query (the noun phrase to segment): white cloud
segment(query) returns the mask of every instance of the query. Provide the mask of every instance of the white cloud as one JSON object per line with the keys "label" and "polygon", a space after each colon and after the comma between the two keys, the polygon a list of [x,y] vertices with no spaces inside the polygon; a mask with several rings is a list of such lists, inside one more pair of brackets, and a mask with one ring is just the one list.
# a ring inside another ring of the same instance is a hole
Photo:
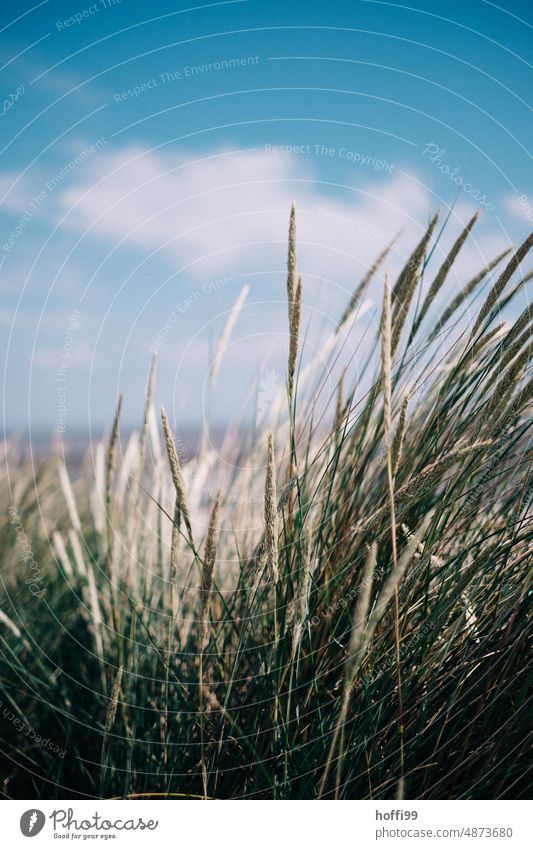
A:
{"label": "white cloud", "polygon": [[[202,156],[182,151],[148,150],[136,145],[117,150],[103,149],[59,196],[63,214],[67,211],[66,226],[115,246],[122,241],[145,257],[153,251],[175,270],[186,267],[188,276],[199,279],[224,274],[257,274],[282,271],[285,262],[288,214],[292,200],[296,200],[298,215],[298,253],[300,270],[305,276],[308,296],[323,280],[324,306],[342,300],[393,235],[403,232],[388,262],[392,274],[400,268],[424,230],[435,205],[431,192],[416,178],[400,172],[382,176],[355,166],[348,185],[334,189],[318,180],[310,157],[266,153],[261,149],[233,151],[223,148]],[[479,223],[470,242],[464,247],[457,267],[465,274],[473,273],[505,245],[501,236],[488,235]],[[434,262],[438,264],[474,210],[464,203],[454,209],[448,229],[435,250]]]}
{"label": "white cloud", "polygon": [[400,175],[364,182],[364,172],[355,170],[352,184],[334,194],[316,179],[308,159],[266,154],[259,150],[233,152],[223,149],[201,158],[183,152],[171,153],[131,147],[118,151],[103,151],[89,164],[79,182],[60,195],[63,212],[69,210],[67,225],[115,243],[124,239],[128,245],[145,251],[159,251],[173,263],[192,264],[191,272],[200,275],[232,272],[245,261],[248,272],[269,256],[277,264],[283,255],[290,203],[295,198],[298,209],[299,251],[302,270],[306,264],[318,275],[334,278],[354,265],[367,266],[391,236],[406,227],[405,239],[426,224],[430,206],[430,195],[416,183]]}
{"label": "white cloud", "polygon": [[[155,281],[146,291],[131,286],[132,313],[125,316],[118,303],[98,341],[89,333],[89,346],[98,346],[97,368],[94,375],[95,408],[103,397],[102,382],[118,380],[129,398],[143,394],[139,381],[139,362],[148,362],[150,348],[176,302],[183,305],[191,293],[201,292],[204,281],[234,275],[233,284],[218,288],[212,298],[193,299],[194,308],[180,313],[161,349],[160,365],[167,393],[173,385],[188,418],[200,415],[209,353],[208,334],[215,340],[223,327],[224,311],[231,307],[243,282],[251,285],[250,295],[224,359],[214,407],[223,417],[236,410],[249,394],[254,378],[275,367],[283,382],[287,336],[285,294],[285,271],[288,216],[293,198],[297,206],[298,265],[304,279],[303,328],[312,319],[307,345],[316,350],[332,330],[362,275],[391,238],[403,231],[386,265],[393,276],[405,262],[438,204],[430,190],[414,176],[405,173],[379,174],[354,165],[347,185],[334,187],[319,180],[313,157],[266,154],[262,149],[234,151],[219,149],[204,154],[129,146],[113,149],[109,144],[78,168],[50,195],[49,219],[56,222],[66,215],[59,232],[71,238],[83,235],[83,245],[98,248],[98,263],[102,247],[128,258],[124,269],[156,252],[162,267],[151,265],[140,278]],[[484,215],[475,228],[447,282],[443,298],[462,285],[506,245],[501,234],[494,235],[492,219]],[[437,268],[474,211],[467,203],[456,205],[444,236],[438,241],[431,264]],[[105,267],[97,286],[99,311],[104,309],[122,281],[120,263],[108,273]],[[370,316],[354,328],[338,367],[366,353],[357,347]],[[87,392],[89,348],[78,339],[80,360],[72,363],[72,374],[86,372],[78,387]],[[44,370],[54,368],[56,345],[45,344],[37,357],[37,366]],[[158,300],[159,282],[184,267],[188,270],[176,281],[168,278],[169,289]],[[148,315],[136,324],[131,339],[126,337],[135,312],[145,307]],[[374,330],[364,336],[363,346],[375,345]],[[378,281],[371,295],[378,307],[381,300]],[[65,278],[73,286],[69,263]],[[431,283],[432,273],[424,281],[426,287]]]}

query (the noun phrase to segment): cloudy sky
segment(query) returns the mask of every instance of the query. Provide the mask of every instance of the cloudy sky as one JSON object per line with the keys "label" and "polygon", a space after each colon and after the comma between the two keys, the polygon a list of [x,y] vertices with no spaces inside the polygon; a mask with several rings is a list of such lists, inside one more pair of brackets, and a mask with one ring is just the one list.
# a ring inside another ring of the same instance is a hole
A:
{"label": "cloudy sky", "polygon": [[[449,220],[432,262],[437,263],[477,208],[481,217],[447,287],[460,287],[477,268],[526,235],[533,220],[533,181],[528,144],[531,138],[531,4],[520,0],[405,4],[364,0],[279,3],[257,0],[202,4],[113,0],[26,3],[4,0],[1,10],[0,263],[0,340],[3,357],[3,417],[8,428],[96,428],[109,423],[119,390],[125,391],[125,421],[138,423],[151,351],[158,350],[159,396],[183,425],[201,421],[211,360],[227,316],[244,286],[249,290],[217,377],[212,415],[224,422],[245,404],[255,378],[283,384],[287,340],[285,293],[286,234],[291,201],[298,212],[298,260],[304,283],[304,320],[311,352],[319,350],[365,270],[391,237],[401,232],[388,266],[393,275],[438,206]],[[378,298],[372,293],[364,315],[371,324]],[[363,316],[352,340],[352,354],[365,327]]]}

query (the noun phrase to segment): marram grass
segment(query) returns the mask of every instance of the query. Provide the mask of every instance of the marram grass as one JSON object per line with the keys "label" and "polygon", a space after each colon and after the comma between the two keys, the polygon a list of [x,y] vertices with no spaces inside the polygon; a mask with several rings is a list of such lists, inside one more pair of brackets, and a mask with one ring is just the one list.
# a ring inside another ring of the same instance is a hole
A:
{"label": "marram grass", "polygon": [[[96,475],[88,463],[74,481],[54,456],[35,470],[17,459],[17,444],[6,444],[2,471],[0,642],[1,781],[5,797],[254,798],[529,798],[532,787],[529,745],[531,706],[532,480],[531,425],[531,313],[513,304],[523,290],[530,239],[509,256],[500,255],[460,289],[448,285],[455,260],[475,221],[460,234],[434,280],[425,280],[427,256],[435,242],[436,215],[398,278],[386,287],[380,343],[355,375],[345,369],[331,403],[320,416],[311,385],[320,388],[333,373],[345,333],[369,284],[382,284],[389,245],[360,283],[320,357],[301,369],[300,311],[304,294],[296,266],[296,216],[291,210],[287,282],[289,334],[286,394],[275,400],[252,444],[237,437],[227,450],[241,463],[219,463],[207,446],[188,463],[181,463],[172,424],[162,410],[163,451],[154,413],[155,367],[152,363],[142,429],[121,444],[120,402],[108,444],[96,447]],[[51,741],[67,753],[60,758],[40,740]],[[519,318],[502,325],[502,307]],[[464,320],[480,302],[476,315],[467,327]],[[455,339],[443,353],[442,338]]]}

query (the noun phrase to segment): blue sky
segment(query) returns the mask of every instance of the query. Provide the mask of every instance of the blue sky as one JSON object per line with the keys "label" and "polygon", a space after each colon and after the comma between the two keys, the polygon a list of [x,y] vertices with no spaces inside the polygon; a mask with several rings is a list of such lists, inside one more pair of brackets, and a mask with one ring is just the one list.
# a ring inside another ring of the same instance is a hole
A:
{"label": "blue sky", "polygon": [[152,348],[159,356],[159,398],[184,425],[201,420],[210,361],[229,311],[245,285],[248,293],[218,375],[213,402],[214,418],[227,421],[246,402],[255,378],[283,382],[286,345],[285,266],[288,213],[293,199],[298,209],[299,258],[310,347],[318,352],[362,274],[390,237],[403,230],[389,268],[393,274],[437,207],[452,213],[435,262],[478,207],[482,215],[448,287],[459,287],[482,263],[525,236],[533,219],[533,180],[528,146],[531,136],[531,5],[526,2],[426,2],[415,5],[374,1],[277,3],[254,0],[206,4],[114,0],[27,3],[7,0],[0,11],[2,96],[0,180],[1,346],[3,354],[3,412],[8,428],[96,428],[108,423],[120,388],[126,393],[125,421],[138,422]]}

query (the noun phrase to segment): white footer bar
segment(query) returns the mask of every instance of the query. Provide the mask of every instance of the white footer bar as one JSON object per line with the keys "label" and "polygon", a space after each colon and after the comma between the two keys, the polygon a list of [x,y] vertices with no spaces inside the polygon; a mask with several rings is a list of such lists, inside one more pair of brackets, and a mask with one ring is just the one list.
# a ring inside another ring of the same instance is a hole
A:
{"label": "white footer bar", "polygon": [[80,845],[128,847],[146,846],[221,849],[327,849],[335,845],[353,849],[404,847],[411,849],[434,849],[452,847],[486,847],[532,849],[531,804],[525,801],[432,801],[410,802],[332,801],[298,801],[274,802],[246,800],[210,802],[166,799],[162,800],[86,801],[3,801],[1,842],[4,847]]}

